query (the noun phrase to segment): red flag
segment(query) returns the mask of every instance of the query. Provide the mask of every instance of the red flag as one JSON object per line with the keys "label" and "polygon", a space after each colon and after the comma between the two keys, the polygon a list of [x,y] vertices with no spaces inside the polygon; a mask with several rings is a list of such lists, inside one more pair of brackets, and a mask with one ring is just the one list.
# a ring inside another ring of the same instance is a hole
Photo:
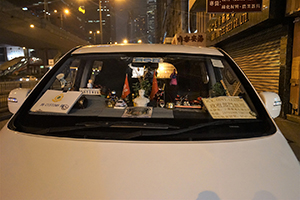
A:
{"label": "red flag", "polygon": [[150,96],[150,100],[152,100],[155,96],[155,95],[158,91],[159,90],[158,87],[156,76],[155,77],[156,71],[154,71],[153,75],[152,88]]}
{"label": "red flag", "polygon": [[123,88],[122,94],[121,98],[124,99],[130,94],[130,90],[129,85],[127,74],[126,75],[125,82]]}

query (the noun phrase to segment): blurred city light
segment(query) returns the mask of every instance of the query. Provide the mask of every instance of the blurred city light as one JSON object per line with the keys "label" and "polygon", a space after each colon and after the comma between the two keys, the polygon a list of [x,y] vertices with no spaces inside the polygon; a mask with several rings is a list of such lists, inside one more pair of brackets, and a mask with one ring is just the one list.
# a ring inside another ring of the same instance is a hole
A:
{"label": "blurred city light", "polygon": [[67,9],[65,9],[64,12],[65,14],[69,14],[69,10]]}

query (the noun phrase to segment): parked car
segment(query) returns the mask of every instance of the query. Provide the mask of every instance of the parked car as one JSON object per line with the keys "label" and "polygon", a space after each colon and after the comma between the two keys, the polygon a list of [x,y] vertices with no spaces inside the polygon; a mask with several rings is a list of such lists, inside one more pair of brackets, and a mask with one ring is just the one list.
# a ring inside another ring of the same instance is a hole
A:
{"label": "parked car", "polygon": [[[280,199],[284,200],[300,199],[300,166],[288,143],[272,119],[280,114],[281,101],[277,94],[270,92],[263,92],[258,94],[237,64],[222,49],[156,44],[107,45],[87,46],[75,48],[62,57],[48,73],[44,76],[30,93],[19,89],[11,92],[9,105],[15,113],[0,133],[0,199],[184,199]],[[138,107],[133,102],[137,97],[147,105]],[[116,109],[113,105],[118,105],[119,99],[124,101],[124,109]],[[141,96],[136,96],[142,88]]]}
{"label": "parked car", "polygon": [[28,76],[19,78],[19,81],[37,81],[38,80],[35,76],[27,75]]}

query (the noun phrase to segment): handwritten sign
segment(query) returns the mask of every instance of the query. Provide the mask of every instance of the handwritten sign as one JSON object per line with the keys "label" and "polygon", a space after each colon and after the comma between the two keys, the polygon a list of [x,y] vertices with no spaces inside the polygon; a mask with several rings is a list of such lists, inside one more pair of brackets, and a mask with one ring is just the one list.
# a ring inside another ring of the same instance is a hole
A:
{"label": "handwritten sign", "polygon": [[211,116],[215,119],[256,119],[256,114],[250,110],[250,109],[244,99],[236,96],[232,97],[224,96],[220,96],[222,97],[208,98],[202,98],[203,102]]}

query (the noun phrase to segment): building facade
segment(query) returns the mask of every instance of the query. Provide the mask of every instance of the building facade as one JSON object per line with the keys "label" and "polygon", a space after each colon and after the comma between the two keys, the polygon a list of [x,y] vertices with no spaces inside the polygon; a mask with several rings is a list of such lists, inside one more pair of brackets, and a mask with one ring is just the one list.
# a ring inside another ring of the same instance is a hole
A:
{"label": "building facade", "polygon": [[[229,53],[235,60],[243,70],[258,92],[265,91],[271,91],[279,94],[282,101],[282,116],[293,115],[299,115],[299,37],[299,0],[289,0],[285,1],[277,0],[263,0],[261,6],[261,12],[242,12],[220,13],[209,13],[203,12],[203,6],[207,6],[200,0],[194,1],[190,0],[190,16],[197,16],[191,17],[190,30],[205,30],[207,37],[207,46],[215,46],[220,47]],[[203,13],[198,12],[200,9]]]}
{"label": "building facade", "polygon": [[167,38],[173,37],[177,34],[183,33],[187,33],[189,32],[188,27],[189,18],[188,11],[188,1],[178,0],[157,0],[157,10],[158,8],[157,14],[158,16],[156,22],[157,23],[156,28],[156,33],[157,43],[164,43]]}
{"label": "building facade", "polygon": [[294,115],[299,116],[300,114],[300,1],[298,0],[287,0],[286,11],[285,15],[292,21],[294,26],[293,29],[292,54],[291,76],[290,79],[290,96],[289,101],[291,104],[291,114]]}
{"label": "building facade", "polygon": [[147,19],[145,15],[134,15],[133,11],[128,13],[127,31],[127,37],[130,43],[147,43],[147,38],[148,40],[147,33]]}
{"label": "building facade", "polygon": [[[100,1],[94,0],[90,1],[88,1],[82,2],[85,8],[85,29],[86,39],[92,44],[99,44],[101,43],[106,44],[110,44],[115,42],[116,40],[116,29],[114,5],[114,2],[109,0],[102,0]],[[100,21],[100,17],[101,19],[101,24]],[[101,34],[101,30],[102,28],[102,32]],[[101,11],[100,9],[101,6]]]}
{"label": "building facade", "polygon": [[157,1],[155,0],[147,0],[147,43],[156,43],[156,28],[157,10]]}

